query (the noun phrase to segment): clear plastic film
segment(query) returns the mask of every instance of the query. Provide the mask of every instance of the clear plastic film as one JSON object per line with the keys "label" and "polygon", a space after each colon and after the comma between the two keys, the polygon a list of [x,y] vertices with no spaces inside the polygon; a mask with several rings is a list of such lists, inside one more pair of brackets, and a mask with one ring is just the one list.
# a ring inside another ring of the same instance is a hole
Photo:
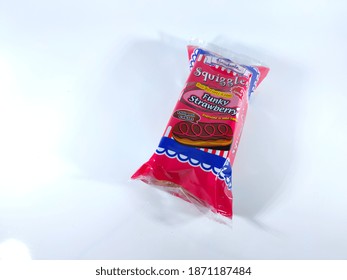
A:
{"label": "clear plastic film", "polygon": [[269,68],[246,56],[237,54],[214,45],[195,40],[187,47],[189,61],[190,73],[166,127],[157,149],[150,159],[139,168],[131,178],[139,179],[149,184],[161,186],[167,191],[185,200],[200,206],[207,207],[213,211],[227,217],[232,217],[232,167],[240,139],[248,107],[249,98],[269,72]]}

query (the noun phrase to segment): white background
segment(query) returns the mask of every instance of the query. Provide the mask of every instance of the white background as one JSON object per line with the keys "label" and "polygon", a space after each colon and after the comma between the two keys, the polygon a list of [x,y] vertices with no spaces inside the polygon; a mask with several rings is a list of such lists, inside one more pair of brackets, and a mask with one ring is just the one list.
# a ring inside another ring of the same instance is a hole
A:
{"label": "white background", "polygon": [[[346,119],[347,9],[345,1],[131,1],[2,1],[0,5],[0,259],[16,258],[49,259],[323,259],[347,259],[347,248]],[[155,150],[188,73],[186,42],[192,36],[222,44],[238,52],[244,52],[266,62],[272,69],[252,100],[233,171],[235,216],[230,226],[221,224],[201,213],[191,205],[139,182],[130,182],[129,177]]]}

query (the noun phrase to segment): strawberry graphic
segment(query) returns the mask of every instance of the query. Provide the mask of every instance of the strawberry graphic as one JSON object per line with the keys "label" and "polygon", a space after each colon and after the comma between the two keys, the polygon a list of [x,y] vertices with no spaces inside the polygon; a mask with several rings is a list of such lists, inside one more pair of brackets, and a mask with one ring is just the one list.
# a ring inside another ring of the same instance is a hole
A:
{"label": "strawberry graphic", "polygon": [[244,88],[243,88],[239,86],[236,86],[232,88],[231,91],[231,92],[237,96],[241,99],[242,99],[243,95],[245,92]]}

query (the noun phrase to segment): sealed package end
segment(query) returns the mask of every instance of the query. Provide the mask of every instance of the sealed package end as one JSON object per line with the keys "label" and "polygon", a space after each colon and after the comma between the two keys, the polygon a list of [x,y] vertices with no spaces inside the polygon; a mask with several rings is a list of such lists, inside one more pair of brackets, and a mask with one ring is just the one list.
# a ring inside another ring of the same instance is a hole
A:
{"label": "sealed package end", "polygon": [[186,200],[208,207],[213,211],[228,217],[232,217],[232,167],[239,142],[247,111],[249,99],[256,88],[268,73],[270,69],[258,63],[245,63],[243,59],[233,54],[225,56],[225,51],[217,52],[213,49],[190,45],[188,47],[189,63],[191,71],[157,149],[148,162],[142,165],[132,178],[141,180],[149,184],[162,186],[169,192]]}

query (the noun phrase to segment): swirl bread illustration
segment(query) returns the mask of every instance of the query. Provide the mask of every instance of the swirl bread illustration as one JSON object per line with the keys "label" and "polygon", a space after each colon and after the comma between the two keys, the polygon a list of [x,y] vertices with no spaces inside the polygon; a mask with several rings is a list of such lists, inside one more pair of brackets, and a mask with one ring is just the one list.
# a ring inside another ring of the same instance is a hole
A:
{"label": "swirl bread illustration", "polygon": [[202,122],[196,123],[186,121],[182,121],[177,123],[173,128],[172,134],[174,139],[178,142],[185,145],[197,147],[202,148],[212,148],[216,149],[225,150],[229,148],[232,142],[232,130],[230,126],[224,123],[206,123]]}

